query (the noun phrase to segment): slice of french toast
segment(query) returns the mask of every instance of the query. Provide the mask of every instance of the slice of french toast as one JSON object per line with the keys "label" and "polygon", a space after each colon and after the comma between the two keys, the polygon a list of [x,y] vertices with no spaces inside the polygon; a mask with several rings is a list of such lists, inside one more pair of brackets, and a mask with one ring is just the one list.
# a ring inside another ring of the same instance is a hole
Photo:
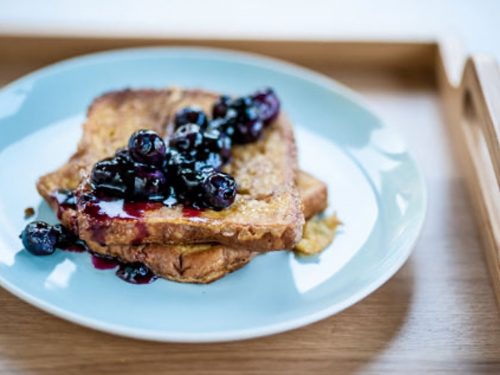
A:
{"label": "slice of french toast", "polygon": [[[92,251],[105,255],[115,256],[126,262],[141,262],[145,264],[156,274],[162,277],[179,282],[194,283],[208,283],[216,280],[248,263],[257,253],[245,249],[233,248],[218,244],[169,245],[161,244],[153,244],[133,246],[117,245],[101,246],[94,242],[87,243]],[[40,193],[57,213],[64,226],[71,228],[77,234],[76,217],[77,211],[69,205],[59,205],[54,196],[54,191],[62,189],[73,190],[78,183],[78,178],[74,178],[68,174],[62,172],[46,175],[40,179],[46,183],[39,185]],[[297,180],[297,184],[302,203],[302,207],[305,218],[308,219],[325,209],[327,205],[327,185],[304,171],[299,171]],[[46,190],[45,186],[51,186],[54,190],[50,191]],[[62,167],[60,171],[66,171]]]}
{"label": "slice of french toast", "polygon": [[[133,246],[121,245],[115,245],[101,246],[93,241],[88,244],[92,251],[102,254],[117,257],[126,262],[141,262],[150,268],[156,275],[179,282],[194,283],[207,283],[217,280],[225,275],[246,265],[253,257],[260,253],[240,248],[234,248],[219,244],[200,244],[184,245],[150,244]],[[302,202],[303,211],[307,220],[327,207],[327,188],[326,184],[301,170],[298,175],[297,183]]]}
{"label": "slice of french toast", "polygon": [[[180,244],[216,242],[229,246],[248,249],[254,251],[265,251],[283,248],[292,248],[300,238],[304,221],[299,196],[295,185],[296,171],[296,151],[292,127],[285,115],[281,115],[265,130],[262,139],[254,144],[233,147],[233,160],[225,169],[235,178],[238,185],[238,193],[232,206],[221,211],[205,210],[195,217],[185,215],[181,205],[171,208],[159,206],[142,211],[139,215],[130,215],[122,211],[95,216],[96,210],[88,210],[85,203],[79,205],[75,223],[78,227],[79,236],[85,241],[98,243],[102,246],[154,243],[165,244]],[[134,131],[144,128],[151,129],[166,137],[174,131],[171,120],[177,110],[188,105],[196,105],[208,112],[218,95],[198,90],[169,89],[165,90],[126,90],[107,94],[94,101],[90,107],[83,129],[83,136],[76,152],[67,164],[55,172],[57,179],[52,179],[50,174],[41,178],[37,186],[41,194],[48,199],[55,185],[64,186],[70,184],[54,184],[54,180],[71,182],[80,181],[97,161],[110,156],[118,149],[126,145],[129,137]],[[83,183],[81,190],[86,189]]]}

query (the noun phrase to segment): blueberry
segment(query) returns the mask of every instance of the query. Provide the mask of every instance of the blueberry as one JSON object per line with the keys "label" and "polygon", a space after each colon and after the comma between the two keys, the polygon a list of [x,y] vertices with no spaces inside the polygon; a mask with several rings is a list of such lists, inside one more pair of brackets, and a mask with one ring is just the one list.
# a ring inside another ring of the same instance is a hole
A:
{"label": "blueberry", "polygon": [[157,278],[148,267],[141,263],[137,262],[135,263],[121,264],[116,272],[116,275],[123,280],[130,283],[135,284],[143,284],[148,283],[153,281]]}
{"label": "blueberry", "polygon": [[208,175],[204,180],[202,185],[203,195],[205,206],[214,210],[221,210],[231,205],[234,201],[236,194],[236,183],[233,177],[225,173],[219,172],[215,172]]}
{"label": "blueberry", "polygon": [[223,118],[218,118],[211,121],[209,129],[215,129],[219,131],[228,136],[231,141],[234,134],[234,127],[236,123],[236,111],[230,109],[228,112],[228,116]]}
{"label": "blueberry", "polygon": [[187,124],[178,128],[175,132],[170,140],[169,145],[177,150],[181,152],[188,152],[196,149],[202,144],[203,140],[203,136],[201,130],[199,126],[194,124]]}
{"label": "blueberry", "polygon": [[135,162],[132,157],[128,148],[121,148],[116,151],[114,158],[125,165],[126,164],[132,165]]}
{"label": "blueberry", "polygon": [[52,228],[55,234],[56,234],[57,240],[56,245],[61,248],[64,248],[73,244],[77,239],[75,235],[70,231],[60,224],[55,224]]}
{"label": "blueberry", "polygon": [[166,147],[162,138],[155,132],[151,130],[142,129],[133,133],[129,140],[128,147],[132,158],[137,161],[142,163],[154,165],[160,165],[163,161],[165,155]]}
{"label": "blueberry", "polygon": [[91,172],[91,182],[95,190],[102,192],[109,195],[121,197],[125,196],[127,192],[127,184],[126,180],[129,174],[127,173],[129,166],[121,160],[117,158],[107,158],[95,164]]}
{"label": "blueberry", "polygon": [[259,117],[259,113],[251,98],[247,97],[242,97],[233,101],[232,108],[237,112],[236,123],[234,126],[234,133],[232,138],[235,143],[242,144],[253,142],[257,140],[261,135],[263,127],[263,124]]}
{"label": "blueberry", "polygon": [[235,99],[231,102],[231,108],[235,109],[239,112],[248,108],[253,107],[254,103],[253,104],[253,99],[249,96],[242,96]]}
{"label": "blueberry", "polygon": [[58,239],[57,233],[51,225],[41,221],[35,221],[28,224],[20,235],[23,244],[26,250],[35,255],[49,255],[54,253]]}
{"label": "blueberry", "polygon": [[165,169],[170,173],[177,174],[179,170],[188,169],[200,172],[208,168],[220,170],[227,160],[227,150],[226,154],[219,152],[211,152],[208,147],[206,147],[202,144],[196,149],[191,150],[188,152],[180,152],[172,148],[167,151],[167,160]]}
{"label": "blueberry", "polygon": [[91,181],[94,189],[107,195],[121,197],[132,200],[145,200],[158,201],[164,199],[167,186],[166,172],[160,167],[140,163],[131,158],[127,150],[119,150],[113,158],[106,159],[97,163],[92,170]]}
{"label": "blueberry", "polygon": [[254,103],[257,108],[260,120],[266,125],[270,124],[274,120],[276,119],[279,113],[280,109],[280,102],[278,98],[273,89],[269,88],[265,88],[265,89],[258,91],[252,95],[252,99]]}
{"label": "blueberry", "polygon": [[214,119],[227,117],[226,116],[227,112],[230,106],[231,101],[230,97],[226,96],[220,96],[214,104],[212,110],[212,116]]}
{"label": "blueberry", "polygon": [[171,173],[176,174],[179,170],[188,168],[189,169],[194,169],[194,166],[197,160],[196,157],[196,152],[180,152],[174,148],[168,148],[166,156],[166,169],[167,173]]}
{"label": "blueberry", "polygon": [[193,124],[197,125],[202,129],[206,129],[208,125],[208,119],[204,111],[197,107],[187,107],[182,109],[175,114],[175,121],[174,119],[175,128],[179,128],[180,126],[188,124]]}
{"label": "blueberry", "polygon": [[258,117],[258,113],[255,107],[251,106],[249,107],[242,107],[238,113],[237,117],[229,119],[229,123],[228,127],[232,128],[232,133],[231,138],[233,143],[238,144],[245,144],[257,141],[261,136],[263,128],[263,124]]}
{"label": "blueberry", "polygon": [[227,110],[224,118],[213,120],[211,126],[223,132],[230,137],[233,143],[238,144],[244,144],[256,141],[260,138],[263,128],[263,124],[259,117],[259,112],[251,97],[240,97],[230,102],[230,106]]}
{"label": "blueberry", "polygon": [[130,187],[129,198],[133,199],[155,201],[159,201],[164,199],[167,188],[167,179],[165,173],[159,169],[154,169],[145,165],[136,165],[134,169],[133,178],[133,186]]}
{"label": "blueberry", "polygon": [[231,159],[231,149],[232,143],[230,138],[223,132],[214,128],[210,128],[204,132],[203,136],[203,145],[206,152],[219,154],[224,165]]}
{"label": "blueberry", "polygon": [[185,204],[190,205],[194,207],[201,208],[202,200],[202,184],[205,178],[207,171],[198,171],[188,168],[179,170],[177,175],[176,180],[175,188],[177,195]]}
{"label": "blueberry", "polygon": [[261,136],[263,128],[263,124],[260,120],[254,119],[247,119],[246,121],[242,121],[237,123],[234,127],[234,134],[232,138],[235,144],[245,144],[254,142],[258,140]]}
{"label": "blueberry", "polygon": [[222,159],[221,154],[217,153],[210,152],[205,155],[203,159],[195,163],[195,165],[194,169],[197,170],[202,171],[206,169],[220,170],[223,166],[225,164]]}

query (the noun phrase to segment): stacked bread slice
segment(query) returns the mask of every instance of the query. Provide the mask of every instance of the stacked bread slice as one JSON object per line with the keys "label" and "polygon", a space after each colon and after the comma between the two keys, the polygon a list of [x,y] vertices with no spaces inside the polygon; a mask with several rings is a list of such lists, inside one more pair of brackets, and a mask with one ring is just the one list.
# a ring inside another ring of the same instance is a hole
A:
{"label": "stacked bread slice", "polygon": [[297,154],[292,126],[283,113],[264,130],[261,139],[253,144],[233,146],[233,159],[224,169],[235,178],[238,188],[235,202],[228,208],[220,211],[204,210],[195,215],[187,215],[181,204],[174,206],[154,205],[133,214],[120,208],[124,201],[117,200],[113,211],[100,216],[81,205],[61,205],[56,196],[61,189],[85,191],[89,172],[97,161],[109,157],[126,145],[131,134],[140,129],[152,129],[166,139],[174,132],[172,120],[178,110],[189,105],[201,107],[208,113],[219,95],[199,90],[166,89],[162,90],[127,90],[108,93],[96,99],[90,106],[77,150],[67,163],[55,171],[40,178],[37,185],[38,191],[57,212],[62,223],[85,241],[92,251],[117,257],[126,262],[142,262],[158,275],[175,281],[205,283],[215,280],[249,262],[255,254],[272,250],[291,249],[301,239],[304,220],[323,210],[326,205],[327,186],[315,178],[297,169]]}

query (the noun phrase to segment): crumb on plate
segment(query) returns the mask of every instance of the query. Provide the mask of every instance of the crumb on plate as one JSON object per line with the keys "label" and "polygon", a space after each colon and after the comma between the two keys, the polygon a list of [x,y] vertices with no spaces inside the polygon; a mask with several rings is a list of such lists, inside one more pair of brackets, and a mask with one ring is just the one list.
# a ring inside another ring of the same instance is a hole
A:
{"label": "crumb on plate", "polygon": [[35,215],[35,209],[32,207],[26,207],[24,211],[24,218],[27,219],[28,219]]}
{"label": "crumb on plate", "polygon": [[320,217],[316,216],[306,222],[303,233],[303,237],[295,247],[294,251],[301,255],[314,255],[319,253],[329,246],[335,237],[336,231],[341,222],[335,214],[327,217]]}

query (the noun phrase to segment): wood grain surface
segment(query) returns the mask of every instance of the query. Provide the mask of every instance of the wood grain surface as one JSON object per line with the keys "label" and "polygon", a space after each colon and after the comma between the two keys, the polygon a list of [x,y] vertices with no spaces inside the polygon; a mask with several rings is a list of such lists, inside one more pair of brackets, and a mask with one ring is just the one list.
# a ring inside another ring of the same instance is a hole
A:
{"label": "wood grain surface", "polygon": [[[365,374],[480,373],[500,374],[500,316],[497,310],[462,173],[454,160],[435,84],[426,74],[381,69],[371,70],[330,69],[318,64],[317,68],[361,92],[383,119],[401,132],[425,174],[429,196],[429,205],[426,223],[414,252],[404,267],[379,290],[358,304],[335,316],[301,329],[265,338],[233,343],[196,345],[151,343],[116,337],[77,326],[49,315],[0,290],[0,374],[142,374],[159,373],[179,374],[196,373],[219,374],[334,374],[361,373]],[[0,85],[35,67],[35,62],[0,65]]]}

